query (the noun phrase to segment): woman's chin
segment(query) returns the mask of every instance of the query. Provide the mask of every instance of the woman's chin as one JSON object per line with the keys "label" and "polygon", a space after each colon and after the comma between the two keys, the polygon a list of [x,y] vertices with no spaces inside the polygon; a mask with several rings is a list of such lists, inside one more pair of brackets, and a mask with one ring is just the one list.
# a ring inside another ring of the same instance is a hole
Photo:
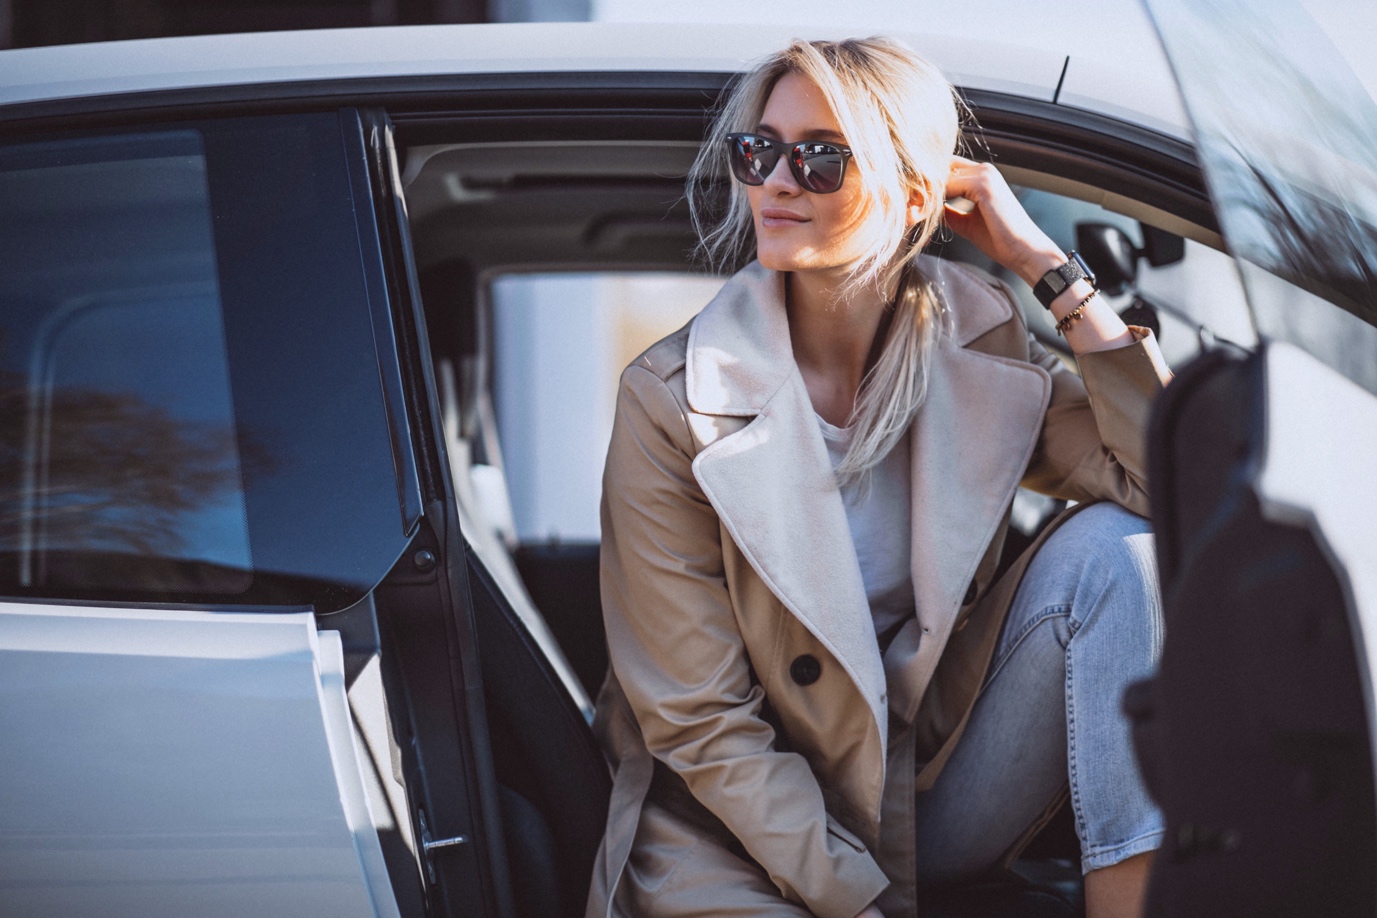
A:
{"label": "woman's chin", "polygon": [[765,253],[757,252],[757,260],[761,266],[769,270],[776,271],[791,271],[796,267],[791,260],[781,258]]}
{"label": "woman's chin", "polygon": [[784,272],[805,270],[811,266],[811,260],[793,248],[758,245],[756,257],[760,264],[767,269]]}
{"label": "woman's chin", "polygon": [[794,273],[811,272],[828,273],[855,270],[856,260],[848,261],[823,257],[814,251],[803,252],[793,251],[784,252],[767,248],[757,248],[756,259],[762,267],[772,271]]}

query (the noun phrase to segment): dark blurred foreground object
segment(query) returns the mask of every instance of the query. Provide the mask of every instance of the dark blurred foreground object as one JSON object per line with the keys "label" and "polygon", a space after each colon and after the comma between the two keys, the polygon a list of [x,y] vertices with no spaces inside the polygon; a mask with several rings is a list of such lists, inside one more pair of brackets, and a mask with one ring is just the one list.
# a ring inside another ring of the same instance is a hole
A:
{"label": "dark blurred foreground object", "polygon": [[1243,359],[1218,351],[1206,353],[1181,373],[1156,404],[1150,436],[1152,500],[1166,617],[1166,642],[1158,676],[1129,688],[1124,705],[1134,722],[1135,746],[1149,789],[1166,813],[1167,836],[1154,864],[1146,913],[1154,916],[1371,915],[1377,910],[1377,844],[1372,767],[1362,680],[1343,586],[1309,530],[1264,519],[1253,487],[1264,445],[1262,353]]}

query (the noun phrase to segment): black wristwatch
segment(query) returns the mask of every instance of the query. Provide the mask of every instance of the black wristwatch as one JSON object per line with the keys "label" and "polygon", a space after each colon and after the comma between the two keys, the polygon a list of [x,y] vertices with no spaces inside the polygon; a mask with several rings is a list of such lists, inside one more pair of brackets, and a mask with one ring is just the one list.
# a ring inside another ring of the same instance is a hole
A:
{"label": "black wristwatch", "polygon": [[1033,288],[1034,294],[1044,307],[1050,310],[1052,301],[1077,280],[1085,278],[1093,288],[1096,284],[1095,275],[1077,252],[1071,251],[1067,253],[1068,262],[1045,273]]}

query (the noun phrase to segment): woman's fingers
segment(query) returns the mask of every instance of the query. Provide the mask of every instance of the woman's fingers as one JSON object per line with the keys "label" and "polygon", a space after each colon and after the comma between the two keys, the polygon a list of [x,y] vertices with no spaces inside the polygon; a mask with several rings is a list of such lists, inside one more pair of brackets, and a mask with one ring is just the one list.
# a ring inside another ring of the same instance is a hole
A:
{"label": "woman's fingers", "polygon": [[995,167],[987,163],[979,163],[960,157],[954,157],[947,184],[948,197],[957,196],[964,197],[980,205],[984,205],[1006,195],[1012,197],[1012,193]]}
{"label": "woman's fingers", "polygon": [[963,216],[968,215],[974,211],[976,203],[970,199],[959,195],[953,196],[949,195],[944,202],[945,207]]}
{"label": "woman's fingers", "polygon": [[946,185],[946,205],[944,215],[948,224],[952,230],[970,240],[993,257],[994,253],[989,250],[992,228],[987,226],[990,216],[998,210],[992,203],[993,190],[979,163],[959,157],[954,157]]}
{"label": "woman's fingers", "polygon": [[978,163],[958,157],[954,158],[946,187],[948,206],[946,214],[952,224],[952,229],[964,235],[999,215],[1002,208],[999,200],[1001,189],[1002,179],[992,166]]}
{"label": "woman's fingers", "polygon": [[973,203],[974,207],[948,206],[945,211],[946,222],[953,231],[969,240],[996,262],[1018,273],[1025,262],[1038,253],[1059,250],[1027,214],[1017,197],[994,166],[955,156],[952,161],[946,189],[947,199],[962,198]]}

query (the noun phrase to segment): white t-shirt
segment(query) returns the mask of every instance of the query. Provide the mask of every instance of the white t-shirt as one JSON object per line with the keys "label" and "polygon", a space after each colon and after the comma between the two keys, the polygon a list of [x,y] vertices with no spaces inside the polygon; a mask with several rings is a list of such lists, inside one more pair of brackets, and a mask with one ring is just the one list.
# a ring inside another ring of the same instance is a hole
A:
{"label": "white t-shirt", "polygon": [[[869,492],[862,500],[859,485],[842,486],[841,492],[854,546],[877,635],[883,634],[916,612],[911,575],[911,494],[909,438],[905,435],[880,464],[872,470]],[[834,426],[818,416],[818,422],[834,469],[840,464],[851,442],[853,429]]]}

